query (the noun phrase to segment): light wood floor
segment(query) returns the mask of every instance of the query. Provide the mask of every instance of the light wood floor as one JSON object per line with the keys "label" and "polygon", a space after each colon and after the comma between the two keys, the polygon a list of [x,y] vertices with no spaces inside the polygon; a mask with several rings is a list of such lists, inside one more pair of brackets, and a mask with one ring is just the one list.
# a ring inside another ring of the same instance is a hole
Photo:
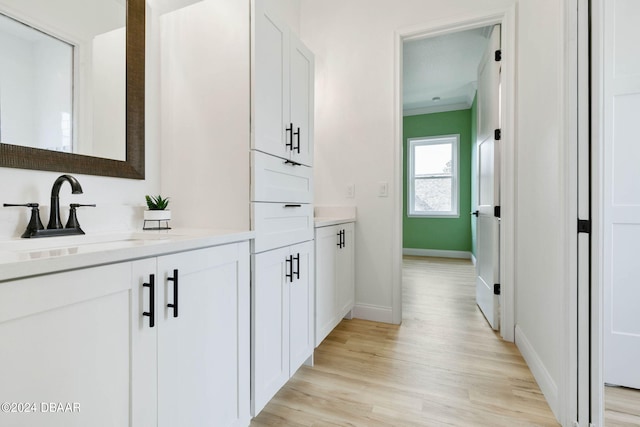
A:
{"label": "light wood floor", "polygon": [[557,426],[555,419],[523,359],[514,345],[503,341],[490,329],[475,303],[475,280],[473,267],[468,261],[430,258],[407,257],[404,261],[403,275],[404,289],[404,320],[401,326],[354,320],[344,320],[315,351],[315,367],[302,367],[252,422],[250,426],[493,426]]}
{"label": "light wood floor", "polygon": [[640,426],[640,391],[622,387],[605,387],[605,427],[623,427]]}

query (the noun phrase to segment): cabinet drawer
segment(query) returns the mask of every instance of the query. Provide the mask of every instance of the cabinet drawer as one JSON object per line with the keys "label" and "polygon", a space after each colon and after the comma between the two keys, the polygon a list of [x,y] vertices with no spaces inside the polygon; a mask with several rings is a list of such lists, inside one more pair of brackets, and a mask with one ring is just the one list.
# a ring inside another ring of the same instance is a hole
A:
{"label": "cabinet drawer", "polygon": [[307,204],[265,203],[253,202],[252,205],[252,229],[255,230],[255,238],[253,242],[253,252],[257,253],[276,248],[304,241],[313,240],[314,231],[313,212],[313,205]]}
{"label": "cabinet drawer", "polygon": [[313,170],[309,167],[297,164],[293,162],[256,151],[252,151],[252,158],[253,171],[251,184],[252,192],[252,202],[285,202],[312,203],[312,191],[313,185],[312,180]]}

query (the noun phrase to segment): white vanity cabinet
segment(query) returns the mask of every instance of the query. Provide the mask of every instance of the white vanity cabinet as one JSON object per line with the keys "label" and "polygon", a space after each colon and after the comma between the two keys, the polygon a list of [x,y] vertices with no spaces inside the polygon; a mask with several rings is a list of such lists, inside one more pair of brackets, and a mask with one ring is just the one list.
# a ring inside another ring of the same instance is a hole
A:
{"label": "white vanity cabinet", "polygon": [[[143,259],[0,282],[0,379],[0,402],[16,402],[15,413],[0,411],[0,426],[112,426],[247,426],[250,418],[250,335],[249,243],[244,241]],[[178,270],[177,301],[173,278]],[[31,413],[25,413],[26,403],[34,403]],[[174,308],[166,305],[177,303],[178,316],[174,318]]]}
{"label": "white vanity cabinet", "polygon": [[[220,426],[247,426],[250,418],[250,364],[249,333],[250,329],[249,256],[248,242],[184,252],[158,257],[156,269],[149,270],[148,260],[143,260],[133,266],[139,282],[149,283],[150,274],[155,274],[155,327],[150,328],[150,316],[138,316],[138,332],[142,335],[145,348],[154,347],[148,352],[151,359],[138,361],[137,369],[158,389],[143,387],[146,393],[157,398],[157,407],[152,400],[142,407],[133,408],[144,412],[134,425],[187,426],[215,425]],[[149,306],[142,304],[139,310],[147,313]],[[148,287],[140,291],[146,294],[150,292]],[[157,381],[152,379],[157,371]],[[150,343],[147,336],[152,336]]]}
{"label": "white vanity cabinet", "polygon": [[354,263],[354,222],[316,228],[315,244],[316,248],[316,280],[315,333],[315,345],[318,346],[343,318],[348,315],[354,306],[355,296]]}
{"label": "white vanity cabinet", "polygon": [[314,348],[314,334],[313,321],[314,299],[313,285],[314,271],[314,249],[312,240],[298,244],[253,255],[252,317],[253,321],[252,338],[253,414],[259,413],[267,403],[307,359],[312,356]]}
{"label": "white vanity cabinet", "polygon": [[[129,409],[138,403],[133,398],[130,386],[138,387],[130,370],[135,360],[144,357],[144,349],[134,344],[131,327],[137,320],[136,310],[138,293],[131,280],[131,262],[15,280],[0,283],[0,401],[15,404],[8,412],[0,411],[0,425],[38,427],[129,426]],[[69,412],[57,413],[59,406],[50,407],[50,403],[55,404],[71,405]]]}
{"label": "white vanity cabinet", "polygon": [[274,14],[269,11],[265,0],[254,0],[254,21],[253,49],[254,55],[253,73],[254,107],[255,112],[253,149],[309,166],[313,164],[313,109],[314,77],[314,56],[290,30]]}

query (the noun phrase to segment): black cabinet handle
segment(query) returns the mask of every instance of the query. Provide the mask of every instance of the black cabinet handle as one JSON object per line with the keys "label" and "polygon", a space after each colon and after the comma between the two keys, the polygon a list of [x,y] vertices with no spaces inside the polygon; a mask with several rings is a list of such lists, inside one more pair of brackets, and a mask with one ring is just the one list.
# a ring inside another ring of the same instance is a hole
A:
{"label": "black cabinet handle", "polygon": [[345,232],[344,228],[343,230],[341,230],[342,247],[343,249],[346,245]]}
{"label": "black cabinet handle", "polygon": [[293,256],[290,255],[285,261],[288,266],[288,270],[289,272],[285,274],[285,277],[288,278],[290,283],[293,282]]}
{"label": "black cabinet handle", "polygon": [[173,290],[174,302],[171,304],[167,304],[167,308],[173,308],[173,317],[176,318],[178,317],[178,300],[179,302],[178,296],[179,278],[178,269],[173,269],[173,277],[168,277],[167,280],[173,282]]}
{"label": "black cabinet handle", "polygon": [[[297,144],[295,148],[295,149],[299,155],[300,151],[300,128],[298,127],[296,132],[294,132],[294,136],[295,134],[297,138]],[[292,152],[294,148],[292,146]]]}
{"label": "black cabinet handle", "polygon": [[344,248],[346,246],[345,243],[345,229],[341,230],[337,234],[339,238],[339,243],[336,245],[340,248]]}
{"label": "black cabinet handle", "polygon": [[289,127],[286,128],[286,133],[287,131],[288,135],[289,142],[286,143],[286,147],[293,151],[293,123],[290,123]]}
{"label": "black cabinet handle", "polygon": [[285,160],[284,163],[284,164],[288,164],[294,166],[301,166],[301,163],[300,163],[293,161],[289,160]]}
{"label": "black cabinet handle", "polygon": [[295,208],[300,207],[303,205],[299,204],[285,204],[284,207],[287,208]]}
{"label": "black cabinet handle", "polygon": [[152,328],[155,326],[155,275],[150,273],[149,283],[143,283],[143,287],[149,287],[149,312],[143,312],[143,316],[149,317],[149,327]]}
{"label": "black cabinet handle", "polygon": [[297,265],[295,273],[292,272],[292,276],[294,274],[296,275],[296,279],[299,279],[300,277],[300,255],[298,252],[297,255],[295,257],[291,257],[297,262]]}

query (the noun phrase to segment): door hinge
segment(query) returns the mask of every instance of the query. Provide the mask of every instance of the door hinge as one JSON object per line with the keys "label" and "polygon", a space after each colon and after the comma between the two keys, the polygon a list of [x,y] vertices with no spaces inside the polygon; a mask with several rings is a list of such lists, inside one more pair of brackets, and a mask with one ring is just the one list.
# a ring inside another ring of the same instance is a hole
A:
{"label": "door hinge", "polygon": [[501,140],[501,129],[495,129],[494,132],[494,139],[497,140]]}
{"label": "door hinge", "polygon": [[494,58],[496,62],[500,62],[502,59],[502,54],[501,50],[496,50],[494,56]]}
{"label": "door hinge", "polygon": [[587,234],[591,233],[591,221],[589,220],[584,220],[578,219],[578,224],[577,229],[578,233],[587,233]]}
{"label": "door hinge", "polygon": [[494,295],[501,295],[501,285],[499,284],[494,284],[494,289],[493,291]]}
{"label": "door hinge", "polygon": [[501,207],[499,206],[494,206],[494,217],[499,218],[501,218]]}

